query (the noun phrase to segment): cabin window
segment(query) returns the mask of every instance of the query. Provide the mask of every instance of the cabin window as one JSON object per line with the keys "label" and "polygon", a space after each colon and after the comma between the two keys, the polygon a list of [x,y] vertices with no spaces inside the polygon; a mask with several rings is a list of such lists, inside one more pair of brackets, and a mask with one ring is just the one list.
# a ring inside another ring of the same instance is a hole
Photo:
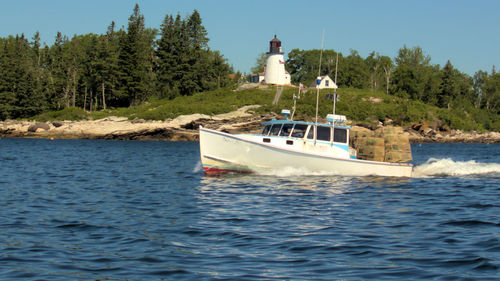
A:
{"label": "cabin window", "polygon": [[329,80],[325,80],[325,86],[328,87],[329,85]]}
{"label": "cabin window", "polygon": [[279,133],[282,125],[280,124],[276,124],[272,125],[272,126],[270,130],[270,135],[273,136],[277,136]]}
{"label": "cabin window", "polygon": [[269,132],[271,127],[270,125],[267,125],[263,128],[262,135],[268,135]]}
{"label": "cabin window", "polygon": [[310,127],[307,137],[309,139],[314,139],[314,133],[316,126],[310,126]]}
{"label": "cabin window", "polygon": [[330,141],[331,137],[330,135],[331,133],[331,129],[330,127],[322,126],[318,126],[317,131],[317,140],[328,141]]}
{"label": "cabin window", "polygon": [[346,143],[347,141],[347,129],[339,128],[335,128],[334,133],[334,141],[337,142],[342,143]]}
{"label": "cabin window", "polygon": [[284,136],[288,137],[289,136],[291,131],[292,131],[293,125],[292,123],[287,123],[289,124],[284,124],[281,130],[280,135],[280,136]]}
{"label": "cabin window", "polygon": [[303,124],[295,124],[295,125],[292,132],[291,137],[298,138],[303,138],[305,134],[307,129],[307,125]]}

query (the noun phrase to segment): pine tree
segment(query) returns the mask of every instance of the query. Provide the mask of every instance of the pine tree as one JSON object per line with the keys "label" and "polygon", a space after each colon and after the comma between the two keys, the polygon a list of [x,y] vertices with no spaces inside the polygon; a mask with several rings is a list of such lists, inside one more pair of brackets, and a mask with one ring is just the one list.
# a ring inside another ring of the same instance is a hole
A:
{"label": "pine tree", "polygon": [[11,55],[9,49],[9,39],[0,39],[1,46],[0,53],[0,119],[2,120],[15,117],[14,114],[14,107],[16,99],[15,94],[13,90],[13,78],[11,70],[13,64]]}
{"label": "pine tree", "polygon": [[94,63],[93,64],[96,71],[95,79],[97,88],[94,91],[100,93],[100,97],[102,108],[106,109],[108,105],[115,106],[117,101],[115,94],[115,90],[118,83],[118,78],[116,74],[118,69],[118,38],[117,34],[114,30],[114,21],[109,26],[106,34],[98,37],[95,44],[97,47]]}
{"label": "pine tree", "polygon": [[47,97],[50,102],[49,107],[54,110],[59,110],[63,106],[64,100],[63,95],[66,78],[65,67],[63,57],[63,49],[65,46],[67,40],[64,38],[60,32],[57,32],[55,43],[51,47],[48,54],[48,68],[49,72],[48,77],[48,84]]}
{"label": "pine tree", "polygon": [[11,65],[11,72],[14,74],[11,81],[12,91],[16,97],[14,111],[13,113],[14,117],[31,116],[40,112],[39,101],[36,93],[35,80],[35,71],[32,62],[31,50],[32,50],[28,41],[23,34],[20,36],[16,36],[12,43],[11,54],[13,65]]}
{"label": "pine tree", "polygon": [[178,61],[176,55],[177,50],[180,46],[179,37],[180,30],[175,28],[179,26],[180,16],[178,15],[175,22],[171,15],[166,15],[162,24],[160,34],[161,36],[157,42],[157,46],[156,55],[158,59],[156,64],[157,80],[157,85],[159,97],[172,99],[178,95],[178,82],[174,79],[177,68]]}
{"label": "pine tree", "polygon": [[124,105],[138,104],[141,101],[146,99],[151,93],[153,79],[152,74],[152,55],[153,53],[152,44],[155,34],[155,30],[146,30],[144,22],[144,17],[140,12],[138,4],[137,3],[132,14],[129,18],[127,33],[120,37],[119,71],[120,75],[119,82],[121,87],[119,94],[120,100],[119,104]]}
{"label": "pine tree", "polygon": [[451,101],[458,96],[457,82],[455,78],[454,68],[453,67],[449,60],[448,60],[442,71],[441,77],[440,94],[438,97],[438,106],[443,107],[451,108]]}

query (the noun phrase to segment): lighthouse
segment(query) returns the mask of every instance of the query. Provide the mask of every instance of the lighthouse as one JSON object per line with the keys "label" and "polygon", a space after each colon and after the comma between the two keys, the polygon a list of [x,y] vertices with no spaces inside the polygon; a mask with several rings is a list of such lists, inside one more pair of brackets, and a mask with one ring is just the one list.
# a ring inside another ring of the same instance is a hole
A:
{"label": "lighthouse", "polygon": [[291,80],[290,79],[290,74],[285,71],[285,65],[284,56],[282,51],[281,42],[276,36],[270,41],[270,46],[268,54],[267,52],[267,57],[265,73],[264,81],[266,84],[283,85],[289,85]]}

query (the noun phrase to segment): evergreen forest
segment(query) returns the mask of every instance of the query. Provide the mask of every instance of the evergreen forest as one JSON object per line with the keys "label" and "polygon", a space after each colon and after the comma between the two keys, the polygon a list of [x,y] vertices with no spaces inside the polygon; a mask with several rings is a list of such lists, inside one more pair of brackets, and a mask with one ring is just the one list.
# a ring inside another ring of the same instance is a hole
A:
{"label": "evergreen forest", "polygon": [[232,83],[228,75],[233,72],[226,60],[219,52],[210,50],[207,44],[209,40],[200,15],[196,10],[186,17],[166,15],[160,29],[148,28],[137,4],[129,18],[127,29],[116,30],[114,21],[111,23],[104,34],[75,35],[70,39],[58,32],[53,46],[41,46],[39,32],[30,40],[21,35],[0,38],[0,120],[30,117],[44,112],[76,107],[91,111],[136,105],[152,99],[174,98],[181,95],[186,95],[226,87]]}
{"label": "evergreen forest", "polygon": [[[32,117],[43,113],[78,108],[88,112],[93,112],[116,108],[129,108],[161,100],[170,101],[174,100],[189,101],[188,96],[210,95],[222,91],[231,92],[238,83],[229,77],[239,78],[241,74],[231,75],[234,71],[220,52],[209,48],[207,31],[203,25],[201,16],[197,10],[183,18],[179,15],[166,15],[159,29],[146,27],[144,18],[137,4],[129,18],[127,27],[117,30],[113,21],[102,34],[75,35],[71,39],[58,32],[52,45],[42,45],[38,32],[29,40],[23,34],[0,39],[0,120]],[[308,86],[314,82],[318,73],[335,78],[338,71],[337,85],[342,89],[353,89],[352,93],[362,92],[375,96],[379,94],[426,105],[476,120],[478,129],[499,130],[500,96],[500,75],[493,66],[490,72],[479,70],[472,76],[461,72],[449,61],[443,66],[430,64],[431,58],[419,47],[405,47],[400,48],[397,57],[391,58],[372,51],[365,59],[354,49],[347,55],[331,50],[305,50],[293,49],[287,54],[286,69],[290,74],[294,85],[301,83]],[[261,72],[265,64],[265,54],[260,54],[252,72]],[[362,120],[353,111],[351,118]],[[427,118],[426,113],[421,113],[422,119]],[[318,70],[321,51],[322,63]],[[379,121],[389,116],[378,116]],[[205,109],[195,106],[200,112]],[[171,116],[166,112],[161,116]],[[250,102],[240,101],[243,105]],[[207,109],[213,105],[206,104]]]}

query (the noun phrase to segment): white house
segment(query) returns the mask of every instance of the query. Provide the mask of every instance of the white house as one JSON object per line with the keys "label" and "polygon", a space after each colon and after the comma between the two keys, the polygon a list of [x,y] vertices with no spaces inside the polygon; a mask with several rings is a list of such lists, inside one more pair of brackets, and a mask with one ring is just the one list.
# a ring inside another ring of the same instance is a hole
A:
{"label": "white house", "polygon": [[[326,88],[337,89],[338,87],[332,79],[327,75],[323,76],[318,76],[316,81],[315,81],[311,84],[310,88],[315,88],[324,89]],[[317,82],[319,79],[319,83]]]}
{"label": "white house", "polygon": [[250,75],[250,82],[253,83],[260,83],[264,81],[265,77],[265,70],[264,68],[264,72],[257,73],[253,74]]}

